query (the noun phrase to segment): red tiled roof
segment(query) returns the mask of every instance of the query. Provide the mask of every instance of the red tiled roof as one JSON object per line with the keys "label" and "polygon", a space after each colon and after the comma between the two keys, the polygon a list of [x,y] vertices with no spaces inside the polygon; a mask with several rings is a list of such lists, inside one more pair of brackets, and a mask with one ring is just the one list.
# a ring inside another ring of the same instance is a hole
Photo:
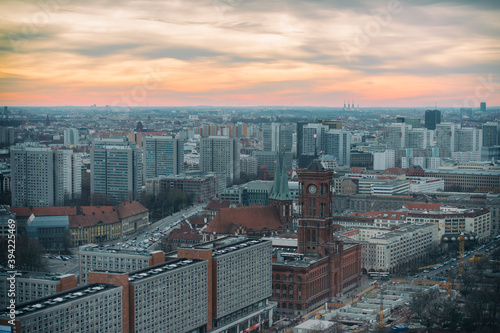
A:
{"label": "red tiled roof", "polygon": [[225,234],[232,234],[241,227],[249,231],[274,230],[283,230],[284,228],[281,223],[278,213],[275,207],[267,206],[259,207],[258,205],[253,207],[221,208],[217,214],[204,231],[208,233]]}
{"label": "red tiled roof", "polygon": [[105,223],[103,224],[119,223],[120,220],[116,211],[106,212],[101,210],[96,212],[96,211],[91,212],[88,209],[86,214],[69,216],[69,227],[72,228],[85,227],[89,227],[94,226],[100,222]]}
{"label": "red tiled roof", "polygon": [[11,207],[11,212],[16,214],[16,217],[28,217],[33,214],[36,216],[57,216],[76,215],[77,211],[76,210],[76,206],[66,207]]}
{"label": "red tiled roof", "polygon": [[409,210],[424,211],[435,210],[439,210],[441,206],[441,204],[424,203],[420,203],[410,202],[411,203],[407,203],[402,207],[409,209]]}
{"label": "red tiled roof", "polygon": [[383,173],[386,174],[393,174],[404,175],[406,173],[404,168],[389,168]]}
{"label": "red tiled roof", "polygon": [[118,215],[120,219],[122,219],[143,213],[148,212],[149,210],[137,201],[124,201],[117,206]]}
{"label": "red tiled roof", "polygon": [[111,212],[116,211],[116,207],[114,206],[81,206],[80,209],[81,209],[80,212],[82,214],[88,215],[92,215],[92,213],[101,213],[105,212],[107,213]]}
{"label": "red tiled roof", "polygon": [[351,173],[364,173],[364,170],[360,167],[351,167],[350,172]]}
{"label": "red tiled roof", "polygon": [[216,198],[210,201],[205,208],[207,210],[214,211],[218,211],[222,208],[229,208],[231,204],[231,201],[229,200],[221,200]]}

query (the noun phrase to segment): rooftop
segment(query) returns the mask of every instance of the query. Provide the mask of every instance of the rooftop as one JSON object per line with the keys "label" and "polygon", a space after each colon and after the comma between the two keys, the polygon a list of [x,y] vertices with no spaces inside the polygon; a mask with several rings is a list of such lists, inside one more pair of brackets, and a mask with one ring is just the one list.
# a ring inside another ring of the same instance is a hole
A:
{"label": "rooftop", "polygon": [[[55,273],[39,272],[22,272],[18,271],[16,274],[16,279],[34,279],[39,280],[54,281],[58,281],[63,278],[70,276],[75,276],[72,274],[59,274]],[[5,271],[1,271],[0,274],[0,279],[4,277],[10,277],[12,274]]]}
{"label": "rooftop", "polygon": [[195,263],[203,262],[206,260],[192,259],[175,259],[175,260],[148,267],[140,270],[135,271],[130,273],[128,278],[129,282],[137,281],[166,272],[167,272],[182,268]]}
{"label": "rooftop", "polygon": [[441,174],[458,174],[471,175],[492,176],[496,176],[500,177],[500,173],[496,170],[489,171],[481,170],[457,170],[437,169],[427,169],[425,172],[426,176],[428,174],[434,173]]}
{"label": "rooftop", "polygon": [[231,252],[240,249],[256,245],[261,243],[266,242],[266,240],[260,239],[250,239],[246,237],[232,237],[231,236],[222,238],[209,242],[193,245],[188,248],[208,250],[211,249],[213,250],[212,255],[213,257]]}
{"label": "rooftop", "polygon": [[128,255],[149,256],[153,255],[151,254],[159,251],[137,250],[129,250],[110,248],[99,247],[95,244],[88,244],[86,245],[78,247],[80,252],[85,252],[104,253],[120,255],[121,254]]}
{"label": "rooftop", "polygon": [[[81,299],[87,297],[110,290],[115,289],[122,288],[121,286],[117,286],[104,284],[93,284],[84,286],[65,291],[24,303],[20,304],[16,306],[16,317],[20,317],[45,310],[52,307],[71,302],[77,299]],[[0,310],[0,318],[6,318],[9,312],[6,308]]]}

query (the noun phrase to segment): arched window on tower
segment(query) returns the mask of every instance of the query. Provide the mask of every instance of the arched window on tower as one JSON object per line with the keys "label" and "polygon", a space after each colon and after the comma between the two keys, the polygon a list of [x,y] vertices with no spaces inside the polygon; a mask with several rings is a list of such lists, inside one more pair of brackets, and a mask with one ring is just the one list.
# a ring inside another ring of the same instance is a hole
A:
{"label": "arched window on tower", "polygon": [[313,230],[312,233],[312,241],[315,242],[316,242],[316,230]]}
{"label": "arched window on tower", "polygon": [[308,228],[307,233],[307,241],[310,242],[311,240],[310,235],[310,231]]}

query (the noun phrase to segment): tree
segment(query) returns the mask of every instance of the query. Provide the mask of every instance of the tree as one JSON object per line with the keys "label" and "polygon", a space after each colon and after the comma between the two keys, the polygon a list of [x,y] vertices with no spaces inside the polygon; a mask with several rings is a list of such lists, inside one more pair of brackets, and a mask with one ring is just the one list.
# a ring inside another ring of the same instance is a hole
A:
{"label": "tree", "polygon": [[[17,236],[16,239],[15,258],[16,262],[16,269],[20,270],[41,271],[47,269],[41,254],[45,253],[45,249],[44,249],[37,240],[27,235]],[[0,238],[0,247],[2,250],[0,253],[0,264],[7,268],[8,258],[8,241],[6,238]]]}

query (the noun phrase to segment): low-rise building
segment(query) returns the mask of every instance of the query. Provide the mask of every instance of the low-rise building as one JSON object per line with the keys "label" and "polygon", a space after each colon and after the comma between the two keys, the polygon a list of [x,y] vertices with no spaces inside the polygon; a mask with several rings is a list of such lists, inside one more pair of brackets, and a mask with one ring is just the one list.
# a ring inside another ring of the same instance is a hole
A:
{"label": "low-rise building", "polygon": [[414,225],[406,224],[400,228],[392,231],[383,228],[379,232],[369,233],[375,236],[371,238],[363,238],[365,242],[362,253],[364,255],[362,262],[364,272],[377,271],[395,272],[405,267],[408,267],[428,256],[431,252],[439,243],[437,226],[430,224]]}

